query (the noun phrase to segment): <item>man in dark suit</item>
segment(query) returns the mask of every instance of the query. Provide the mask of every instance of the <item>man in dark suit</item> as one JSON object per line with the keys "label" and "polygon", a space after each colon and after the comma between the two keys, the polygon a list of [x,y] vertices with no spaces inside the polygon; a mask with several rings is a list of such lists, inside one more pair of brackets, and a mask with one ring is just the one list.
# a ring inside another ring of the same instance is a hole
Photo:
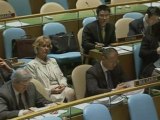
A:
{"label": "man in dark suit", "polygon": [[129,31],[128,36],[131,36],[141,34],[145,34],[146,31],[148,26],[151,26],[159,21],[160,13],[160,9],[157,7],[152,7],[154,6],[150,7],[147,9],[145,16],[144,14],[144,17],[140,18],[141,19],[136,19],[129,24]]}
{"label": "man in dark suit", "polygon": [[147,34],[144,36],[141,44],[139,56],[141,57],[142,61],[142,72],[141,76],[144,77],[151,77],[152,73],[154,69],[154,68],[159,67],[160,67],[160,22],[158,22],[153,25],[152,25],[150,29],[147,29],[151,32],[148,34]]}
{"label": "man in dark suit", "polygon": [[118,90],[119,89],[125,88],[128,87],[124,84],[119,84],[128,80],[119,64],[118,63],[118,52],[113,48],[107,48],[102,51],[102,60],[98,63],[97,63],[87,71],[86,76],[86,96],[90,96],[99,94],[108,92],[114,89]]}
{"label": "man in dark suit", "polygon": [[23,68],[20,68],[18,69],[12,73],[11,80],[3,85],[0,89],[0,120],[3,120],[13,118],[19,116],[21,116],[32,112],[34,111],[29,110],[29,108],[34,107],[44,107],[46,103],[47,104],[51,103],[52,102],[47,100],[39,93],[38,93],[35,87],[30,81],[32,78],[31,74],[27,70]]}
{"label": "man in dark suit", "polygon": [[82,35],[82,46],[84,50],[84,53],[88,53],[90,49],[101,48],[103,46],[108,46],[112,43],[115,42],[116,38],[115,37],[115,26],[113,24],[109,23],[110,13],[110,8],[108,6],[104,5],[99,5],[101,6],[98,6],[96,10],[97,16],[97,20],[92,22],[92,23],[87,24],[84,28]]}

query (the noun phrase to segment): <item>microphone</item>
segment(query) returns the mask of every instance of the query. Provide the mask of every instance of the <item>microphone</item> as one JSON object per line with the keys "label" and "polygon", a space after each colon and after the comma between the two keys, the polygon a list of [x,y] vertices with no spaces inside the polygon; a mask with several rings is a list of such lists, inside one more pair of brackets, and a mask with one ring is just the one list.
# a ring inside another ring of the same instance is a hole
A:
{"label": "microphone", "polygon": [[[91,7],[87,1],[84,3],[89,7]],[[91,9],[94,15],[95,17],[96,15],[96,14],[94,10],[92,9]]]}

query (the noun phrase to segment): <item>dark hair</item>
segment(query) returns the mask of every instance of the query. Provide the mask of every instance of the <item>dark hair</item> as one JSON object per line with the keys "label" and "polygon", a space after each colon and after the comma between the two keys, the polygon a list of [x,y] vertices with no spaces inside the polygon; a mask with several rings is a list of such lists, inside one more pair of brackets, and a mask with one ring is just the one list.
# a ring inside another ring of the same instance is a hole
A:
{"label": "dark hair", "polygon": [[149,18],[154,15],[159,16],[160,16],[160,9],[158,7],[154,7],[152,6],[148,8],[146,12],[146,14],[147,14]]}
{"label": "dark hair", "polygon": [[103,10],[104,11],[108,11],[110,14],[110,10],[109,6],[103,5],[99,5],[101,6],[98,6],[96,10],[96,14],[99,15],[99,12]]}
{"label": "dark hair", "polygon": [[110,47],[106,49],[102,49],[102,55],[106,58],[107,58],[111,55],[109,54],[116,53],[118,54],[117,50],[115,48],[111,47]]}

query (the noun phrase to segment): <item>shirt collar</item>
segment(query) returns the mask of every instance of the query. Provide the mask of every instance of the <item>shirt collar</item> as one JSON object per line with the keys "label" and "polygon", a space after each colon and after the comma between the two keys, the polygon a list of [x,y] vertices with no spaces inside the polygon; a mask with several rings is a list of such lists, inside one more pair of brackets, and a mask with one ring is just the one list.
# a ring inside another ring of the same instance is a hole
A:
{"label": "shirt collar", "polygon": [[107,71],[109,70],[103,66],[105,65],[103,65],[101,60],[100,64],[104,73]]}
{"label": "shirt collar", "polygon": [[47,61],[46,62],[37,57],[35,59],[37,60],[41,63],[45,65],[48,64],[49,58],[47,56]]}

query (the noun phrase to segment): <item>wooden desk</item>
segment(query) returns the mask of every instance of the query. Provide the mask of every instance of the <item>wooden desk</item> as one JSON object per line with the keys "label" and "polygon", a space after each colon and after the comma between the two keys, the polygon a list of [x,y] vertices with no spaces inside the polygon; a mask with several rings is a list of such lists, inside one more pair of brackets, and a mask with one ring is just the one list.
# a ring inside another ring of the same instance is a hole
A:
{"label": "wooden desk", "polygon": [[[119,56],[119,60],[122,67],[125,73],[126,73],[130,80],[134,80],[136,78],[135,73],[134,63],[133,54],[132,52],[128,52],[124,54],[120,54]],[[101,60],[101,57],[102,53],[98,51],[100,50],[93,49],[94,50],[90,50],[89,55],[90,57],[98,60]]]}

